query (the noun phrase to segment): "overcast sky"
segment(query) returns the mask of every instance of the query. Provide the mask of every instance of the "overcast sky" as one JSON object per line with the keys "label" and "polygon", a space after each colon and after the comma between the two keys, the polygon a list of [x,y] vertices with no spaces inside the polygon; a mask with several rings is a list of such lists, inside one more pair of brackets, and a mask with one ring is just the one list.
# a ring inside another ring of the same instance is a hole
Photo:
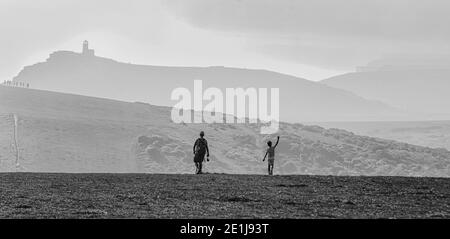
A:
{"label": "overcast sky", "polygon": [[0,0],[0,81],[12,78],[26,65],[45,60],[50,52],[57,50],[81,51],[81,40],[88,39],[98,55],[126,62],[143,64],[197,66],[223,65],[250,68],[262,68],[295,75],[312,80],[317,80],[353,70],[357,66],[386,55],[399,54],[450,54],[450,0],[286,0],[205,0],[120,0]]}

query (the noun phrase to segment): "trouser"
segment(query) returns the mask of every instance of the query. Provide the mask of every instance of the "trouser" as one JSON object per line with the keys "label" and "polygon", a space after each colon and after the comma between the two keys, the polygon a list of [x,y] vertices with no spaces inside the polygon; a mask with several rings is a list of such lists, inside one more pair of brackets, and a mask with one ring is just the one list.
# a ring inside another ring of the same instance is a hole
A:
{"label": "trouser", "polygon": [[196,168],[196,174],[201,174],[202,172],[202,162],[195,162]]}
{"label": "trouser", "polygon": [[268,173],[269,175],[273,175],[274,159],[268,159]]}
{"label": "trouser", "polygon": [[202,164],[204,160],[205,154],[205,152],[197,152],[194,157],[194,161],[196,168],[196,174],[201,174],[202,172]]}

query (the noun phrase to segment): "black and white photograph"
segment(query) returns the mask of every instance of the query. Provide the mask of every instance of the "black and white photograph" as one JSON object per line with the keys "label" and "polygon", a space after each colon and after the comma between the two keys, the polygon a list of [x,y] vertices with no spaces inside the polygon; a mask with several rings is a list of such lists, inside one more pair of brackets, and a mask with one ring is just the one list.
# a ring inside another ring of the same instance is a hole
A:
{"label": "black and white photograph", "polygon": [[[362,219],[450,219],[450,2],[445,0],[86,0],[0,0],[0,219],[7,219],[86,219],[182,219],[172,235],[211,238],[218,235],[262,236],[272,229],[271,220],[306,219]],[[222,227],[207,223],[214,219],[226,220]]]}

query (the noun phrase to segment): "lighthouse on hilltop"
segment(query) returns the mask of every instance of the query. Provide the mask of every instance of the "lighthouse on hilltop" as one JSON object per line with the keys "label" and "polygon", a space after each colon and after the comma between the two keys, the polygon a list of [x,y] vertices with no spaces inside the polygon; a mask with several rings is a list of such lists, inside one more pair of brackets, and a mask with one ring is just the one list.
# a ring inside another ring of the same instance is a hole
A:
{"label": "lighthouse on hilltop", "polygon": [[86,39],[83,43],[82,51],[82,55],[87,56],[95,56],[95,51],[93,49],[89,49],[89,43]]}

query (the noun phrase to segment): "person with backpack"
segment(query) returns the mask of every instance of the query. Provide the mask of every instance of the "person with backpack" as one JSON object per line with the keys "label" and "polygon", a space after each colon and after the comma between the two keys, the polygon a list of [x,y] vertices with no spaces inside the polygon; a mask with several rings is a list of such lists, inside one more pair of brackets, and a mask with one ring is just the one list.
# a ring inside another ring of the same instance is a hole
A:
{"label": "person with backpack", "polygon": [[204,133],[202,130],[200,133],[200,138],[199,138],[195,141],[193,149],[194,157],[194,161],[196,168],[196,174],[202,174],[202,164],[204,160],[206,153],[207,159],[208,162],[209,160],[209,150],[207,141],[204,137]]}

